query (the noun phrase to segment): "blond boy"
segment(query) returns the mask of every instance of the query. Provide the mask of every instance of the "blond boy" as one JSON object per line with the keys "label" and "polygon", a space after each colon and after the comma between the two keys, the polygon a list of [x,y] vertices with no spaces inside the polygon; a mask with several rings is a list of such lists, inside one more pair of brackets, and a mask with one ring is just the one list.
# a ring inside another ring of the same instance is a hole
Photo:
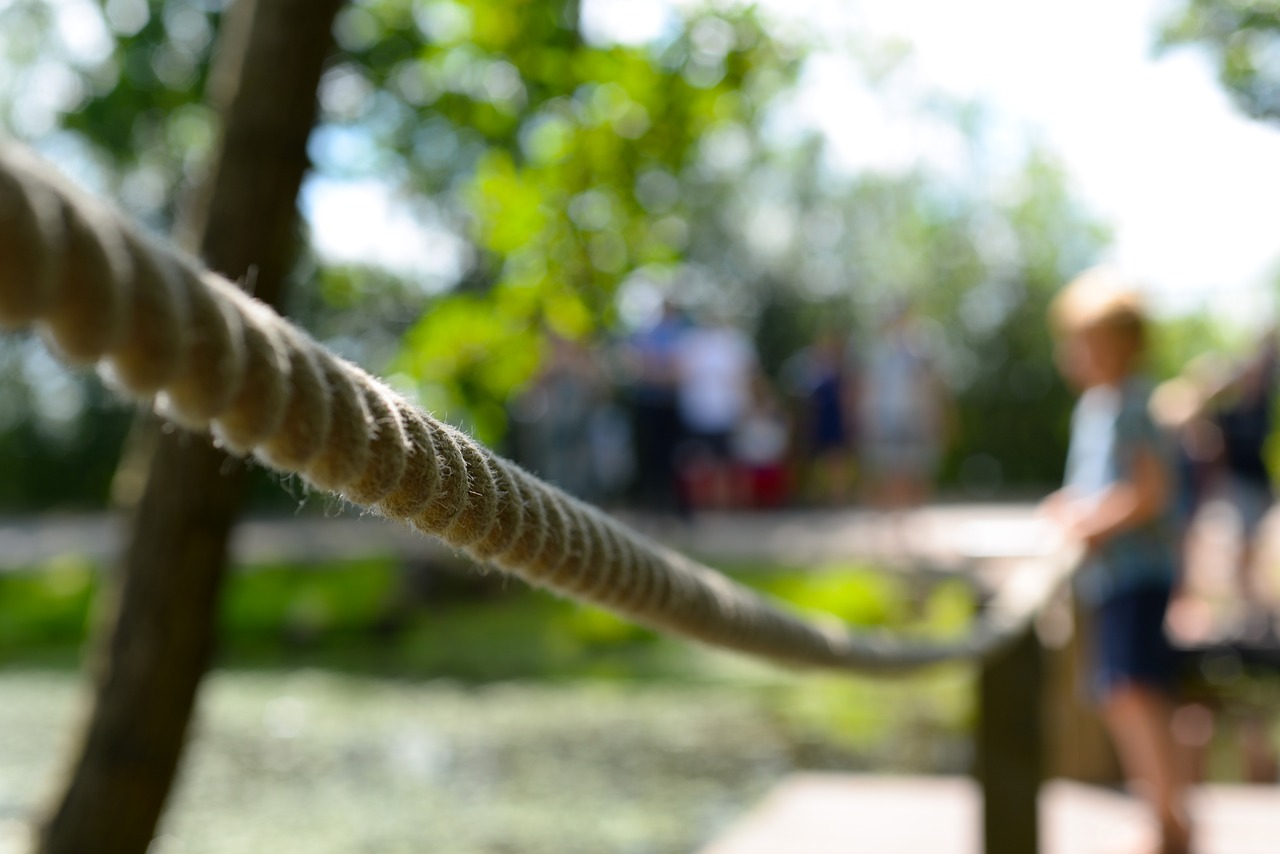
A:
{"label": "blond boy", "polygon": [[1066,379],[1081,392],[1072,420],[1070,449],[1064,487],[1045,502],[1045,510],[1069,536],[1085,545],[1089,555],[1077,578],[1076,593],[1090,613],[1091,688],[1130,782],[1151,807],[1159,829],[1157,843],[1149,850],[1163,854],[1186,854],[1191,834],[1185,806],[1186,785],[1178,765],[1169,726],[1174,680],[1174,659],[1162,627],[1177,568],[1177,533],[1172,519],[1173,475],[1162,437],[1148,414],[1149,387],[1137,376],[1145,340],[1145,316],[1136,290],[1111,270],[1091,270],[1068,284],[1053,302],[1050,319],[1056,337],[1058,366]]}

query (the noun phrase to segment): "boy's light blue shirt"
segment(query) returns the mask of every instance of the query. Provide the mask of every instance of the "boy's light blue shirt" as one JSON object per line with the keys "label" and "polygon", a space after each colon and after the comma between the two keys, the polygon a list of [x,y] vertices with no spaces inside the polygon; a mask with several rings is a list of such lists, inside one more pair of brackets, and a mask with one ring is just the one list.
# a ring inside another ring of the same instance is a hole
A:
{"label": "boy's light blue shirt", "polygon": [[[1148,413],[1149,385],[1136,378],[1129,378],[1120,387],[1100,386],[1087,390],[1079,399],[1072,417],[1070,446],[1064,486],[1075,496],[1086,500],[1098,497],[1111,486],[1132,477],[1133,460],[1140,450],[1149,450],[1164,462],[1172,480],[1171,456],[1165,438]],[[1170,499],[1166,511],[1141,526],[1118,533],[1100,545],[1077,577],[1077,590],[1083,598],[1094,603],[1143,585],[1172,584],[1176,570],[1177,540]]]}

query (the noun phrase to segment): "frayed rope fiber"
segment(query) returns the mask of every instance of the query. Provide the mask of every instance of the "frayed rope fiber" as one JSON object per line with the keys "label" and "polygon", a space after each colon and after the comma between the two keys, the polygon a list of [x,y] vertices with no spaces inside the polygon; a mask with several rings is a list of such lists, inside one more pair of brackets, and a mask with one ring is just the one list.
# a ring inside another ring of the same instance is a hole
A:
{"label": "frayed rope fiber", "polygon": [[188,429],[210,432],[227,450],[303,476],[308,482],[415,528],[535,585],[604,607],[640,624],[734,650],[792,664],[862,671],[888,671],[983,655],[1015,638],[1074,565],[1069,556],[1003,592],[970,634],[954,642],[913,642],[850,633],[833,618],[809,622],[678,553],[669,550],[499,457],[464,433],[433,418],[195,260],[143,233],[121,214],[72,186],[25,147],[0,139],[0,329],[37,328],[58,357],[71,366],[101,365],[119,389]]}

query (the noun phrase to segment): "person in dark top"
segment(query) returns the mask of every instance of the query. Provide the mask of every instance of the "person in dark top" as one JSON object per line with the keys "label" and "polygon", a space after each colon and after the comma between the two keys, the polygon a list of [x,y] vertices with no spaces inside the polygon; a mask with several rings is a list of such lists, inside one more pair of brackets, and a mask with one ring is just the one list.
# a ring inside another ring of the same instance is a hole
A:
{"label": "person in dark top", "polygon": [[[1257,350],[1218,397],[1220,402],[1214,420],[1221,437],[1221,493],[1237,515],[1240,540],[1236,552],[1236,581],[1242,607],[1236,634],[1249,643],[1277,642],[1275,623],[1266,592],[1260,585],[1257,558],[1262,523],[1274,503],[1274,491],[1266,456],[1266,445],[1274,427],[1277,361],[1275,332],[1266,335]],[[1271,722],[1265,714],[1245,714],[1237,723],[1246,776],[1251,782],[1275,783],[1280,765],[1271,737]]]}
{"label": "person in dark top", "polygon": [[1271,621],[1256,583],[1255,560],[1260,526],[1275,500],[1271,476],[1265,457],[1265,448],[1274,426],[1276,371],[1275,339],[1273,334],[1266,336],[1255,354],[1243,367],[1236,378],[1219,396],[1220,402],[1214,420],[1220,432],[1222,447],[1222,493],[1233,508],[1239,521],[1240,545],[1238,550],[1237,581],[1239,591],[1246,608],[1245,635],[1262,635],[1271,631]]}
{"label": "person in dark top", "polygon": [[1161,384],[1153,393],[1150,406],[1152,417],[1167,435],[1175,456],[1175,509],[1180,538],[1183,542],[1179,549],[1184,564],[1191,529],[1200,510],[1216,488],[1223,451],[1222,433],[1210,409],[1215,388],[1222,385],[1211,378],[1217,373],[1217,359],[1202,357],[1187,364],[1182,374]]}
{"label": "person in dark top", "polygon": [[853,379],[844,340],[835,330],[826,330],[809,346],[792,357],[784,367],[784,381],[798,406],[798,443],[805,470],[803,474],[809,488],[822,500],[831,504],[840,504],[848,499],[853,472],[854,428]]}
{"label": "person in dark top", "polygon": [[[1219,495],[1235,508],[1241,535],[1236,557],[1239,562],[1236,574],[1244,619],[1233,629],[1239,639],[1253,643],[1266,640],[1272,630],[1270,614],[1254,588],[1252,565],[1257,530],[1272,500],[1272,488],[1263,450],[1272,428],[1274,397],[1274,355],[1266,344],[1236,376],[1224,379],[1216,359],[1206,355],[1188,364],[1181,375],[1159,386],[1151,401],[1152,416],[1166,429],[1178,453],[1177,522],[1181,538],[1182,571],[1186,572],[1193,522],[1206,498]],[[1278,771],[1277,754],[1271,742],[1272,723],[1268,714],[1244,708],[1233,711],[1246,780],[1256,783],[1275,783]],[[1194,578],[1178,594],[1169,619],[1174,631],[1195,643],[1208,637],[1204,599],[1196,595]],[[1195,767],[1201,769],[1214,726],[1214,711],[1202,702],[1192,702],[1176,712],[1183,722],[1199,721],[1185,732]]]}
{"label": "person in dark top", "polygon": [[684,437],[677,399],[677,353],[679,341],[691,323],[671,301],[665,301],[658,321],[631,337],[627,349],[633,379],[629,390],[636,455],[639,501],[646,509],[687,515],[687,508],[677,477],[676,452]]}

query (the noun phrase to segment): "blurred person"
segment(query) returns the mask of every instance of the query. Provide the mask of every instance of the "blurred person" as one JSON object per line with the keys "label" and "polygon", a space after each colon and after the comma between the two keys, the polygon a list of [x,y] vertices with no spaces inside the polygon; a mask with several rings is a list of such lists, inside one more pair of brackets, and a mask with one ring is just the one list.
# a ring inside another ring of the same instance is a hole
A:
{"label": "blurred person", "polygon": [[861,379],[860,410],[862,449],[860,458],[867,473],[871,502],[884,509],[900,510],[918,506],[931,495],[943,447],[945,428],[945,397],[928,347],[915,320],[909,303],[903,302],[892,309],[885,327],[872,340]]}
{"label": "blurred person", "polygon": [[1051,305],[1051,319],[1060,371],[1081,393],[1071,422],[1071,440],[1063,488],[1045,500],[1043,510],[1067,536],[1087,549],[1086,561],[1076,577],[1076,592],[1088,614],[1091,689],[1131,785],[1145,801],[1157,823],[1158,837],[1148,851],[1175,854],[1190,852],[1192,833],[1187,807],[1188,780],[1178,758],[1171,726],[1176,661],[1163,629],[1165,615],[1177,570],[1177,540],[1173,517],[1173,475],[1169,451],[1147,410],[1150,392],[1139,371],[1145,340],[1146,319],[1139,296],[1127,280],[1107,270],[1091,270],[1067,285]]}
{"label": "blurred person", "polygon": [[762,373],[757,372],[753,381],[751,403],[731,438],[731,449],[739,481],[736,491],[742,497],[741,504],[756,509],[781,507],[786,501],[788,490],[786,461],[789,448],[790,426],[786,414],[768,380]]}
{"label": "blurred person", "polygon": [[1265,447],[1274,427],[1276,368],[1275,338],[1273,333],[1265,336],[1256,352],[1218,394],[1213,421],[1219,430],[1222,445],[1221,492],[1236,517],[1239,537],[1236,555],[1235,578],[1243,613],[1239,634],[1250,640],[1274,639],[1275,632],[1264,591],[1258,583],[1256,562],[1260,529],[1274,502],[1274,493],[1269,469],[1265,459]]}
{"label": "blurred person", "polygon": [[752,398],[752,385],[758,363],[754,345],[746,333],[720,319],[706,325],[696,325],[683,330],[676,347],[677,403],[686,437],[682,454],[682,467],[692,490],[703,503],[715,507],[726,507],[734,502],[734,486],[730,440],[749,410]]}
{"label": "blurred person", "polygon": [[651,325],[632,336],[626,347],[632,376],[629,391],[638,493],[641,505],[650,510],[683,512],[683,497],[678,483],[676,453],[683,436],[683,427],[677,401],[677,349],[681,336],[692,325],[674,303],[664,299],[659,318]]}
{"label": "blurred person", "polygon": [[1165,434],[1172,450],[1174,471],[1173,509],[1180,545],[1179,551],[1180,575],[1187,561],[1186,538],[1195,517],[1207,498],[1213,479],[1214,467],[1222,452],[1221,433],[1209,417],[1208,410],[1210,392],[1190,371],[1159,385],[1152,393],[1149,405],[1150,414],[1154,422]]}
{"label": "blurred person", "polygon": [[[1241,621],[1235,632],[1247,642],[1276,641],[1276,630],[1266,591],[1258,581],[1259,569],[1257,562],[1262,524],[1274,502],[1274,492],[1265,455],[1266,445],[1274,427],[1276,368],[1276,345],[1274,331],[1265,336],[1257,350],[1222,392],[1214,420],[1222,436],[1222,494],[1236,515],[1238,538],[1236,551],[1235,580],[1241,605]],[[1247,781],[1258,783],[1276,783],[1280,765],[1270,737],[1269,715],[1247,714],[1239,721],[1239,737]]]}
{"label": "blurred person", "polygon": [[594,500],[598,493],[592,439],[592,423],[604,389],[601,377],[591,353],[580,343],[552,335],[548,337],[550,351],[537,375],[516,401],[513,411],[518,427],[517,441],[522,463],[541,477],[579,498]]}
{"label": "blurred person", "polygon": [[[1256,578],[1260,527],[1274,500],[1264,448],[1272,430],[1276,357],[1274,335],[1267,335],[1254,355],[1232,376],[1222,378],[1222,370],[1207,372],[1200,361],[1189,365],[1182,376],[1163,385],[1167,398],[1179,383],[1196,388],[1196,411],[1181,426],[1182,457],[1191,457],[1195,505],[1187,509],[1194,510],[1206,492],[1217,492],[1232,510],[1238,533],[1233,579],[1236,584],[1241,619],[1232,631],[1241,639],[1252,642],[1275,641],[1273,618]],[[1239,716],[1238,737],[1246,780],[1257,783],[1274,783],[1280,773],[1280,762],[1270,736],[1271,716],[1251,711]],[[1182,635],[1201,641],[1211,634],[1212,610],[1208,603],[1191,596],[1180,596],[1171,608],[1170,625]],[[1205,706],[1179,712],[1202,722],[1203,741],[1206,746],[1213,729],[1213,713]],[[1153,397],[1153,412],[1160,414],[1160,396]],[[1172,408],[1172,402],[1166,402],[1165,410]]]}
{"label": "blurred person", "polygon": [[636,473],[634,439],[631,420],[625,408],[605,393],[594,408],[588,423],[588,444],[596,492],[595,501],[606,505],[614,503],[623,498]]}
{"label": "blurred person", "polygon": [[1192,643],[1205,641],[1213,632],[1215,621],[1212,607],[1204,598],[1195,594],[1192,572],[1196,541],[1194,526],[1200,512],[1216,490],[1223,451],[1221,433],[1212,416],[1213,397],[1225,386],[1224,373],[1220,360],[1214,355],[1207,354],[1187,362],[1180,375],[1161,384],[1152,394],[1150,408],[1153,421],[1165,431],[1174,454],[1176,481],[1174,510],[1179,534],[1179,582],[1169,608],[1167,624],[1180,639]]}
{"label": "blurred person", "polygon": [[[1153,421],[1166,435],[1174,460],[1173,512],[1177,543],[1177,578],[1166,615],[1166,624],[1172,633],[1183,640],[1205,638],[1212,621],[1210,609],[1189,590],[1187,575],[1190,558],[1190,529],[1207,496],[1213,479],[1213,469],[1221,455],[1221,436],[1209,417],[1210,387],[1191,364],[1182,374],[1159,385],[1150,396],[1149,409]],[[1205,703],[1191,702],[1177,707],[1172,716],[1172,732],[1186,759],[1184,773],[1189,781],[1202,780],[1214,729],[1214,713]]]}
{"label": "blurred person", "polygon": [[[1152,418],[1169,439],[1177,475],[1174,507],[1181,546],[1180,581],[1188,581],[1193,559],[1193,526],[1199,514],[1218,489],[1223,455],[1223,437],[1214,417],[1214,399],[1229,383],[1225,366],[1216,355],[1205,354],[1187,363],[1180,374],[1157,387],[1152,394],[1149,408]],[[1170,623],[1181,636],[1193,641],[1202,641],[1212,633],[1212,616],[1201,606],[1207,604],[1188,596],[1176,596],[1170,610]],[[1185,590],[1187,586],[1180,583],[1179,590]]]}
{"label": "blurred person", "polygon": [[[1228,468],[1224,476],[1231,478],[1221,415],[1212,413],[1212,397],[1227,388],[1231,381],[1214,381],[1204,373],[1203,364],[1191,363],[1182,375],[1160,385],[1151,398],[1151,412],[1157,423],[1171,434],[1177,454],[1179,480],[1176,506],[1181,538],[1181,572],[1186,573],[1189,550],[1187,532],[1194,517],[1222,473],[1216,470],[1220,462]],[[1269,735],[1271,727],[1268,714],[1246,713],[1239,719],[1238,733],[1246,780],[1256,783],[1275,783],[1280,770],[1280,764]],[[1214,712],[1205,704],[1195,703],[1180,708],[1175,716],[1182,741],[1190,749],[1194,780],[1200,778],[1215,727]],[[1203,641],[1212,634],[1212,607],[1183,588],[1172,600],[1167,622],[1176,634],[1191,641]],[[1248,584],[1252,542],[1245,538],[1236,554],[1241,563],[1237,577],[1243,587]],[[1255,478],[1263,450],[1255,445],[1248,468]],[[1246,587],[1240,591],[1246,605],[1255,604]],[[1241,533],[1247,537],[1247,516],[1240,512]]]}
{"label": "blurred person", "polygon": [[848,364],[847,349],[841,336],[832,328],[819,333],[813,343],[789,359],[783,370],[787,387],[799,404],[797,449],[803,460],[805,485],[821,502],[837,505],[847,501],[854,474],[854,457],[856,413],[854,409],[856,398],[853,372]]}

